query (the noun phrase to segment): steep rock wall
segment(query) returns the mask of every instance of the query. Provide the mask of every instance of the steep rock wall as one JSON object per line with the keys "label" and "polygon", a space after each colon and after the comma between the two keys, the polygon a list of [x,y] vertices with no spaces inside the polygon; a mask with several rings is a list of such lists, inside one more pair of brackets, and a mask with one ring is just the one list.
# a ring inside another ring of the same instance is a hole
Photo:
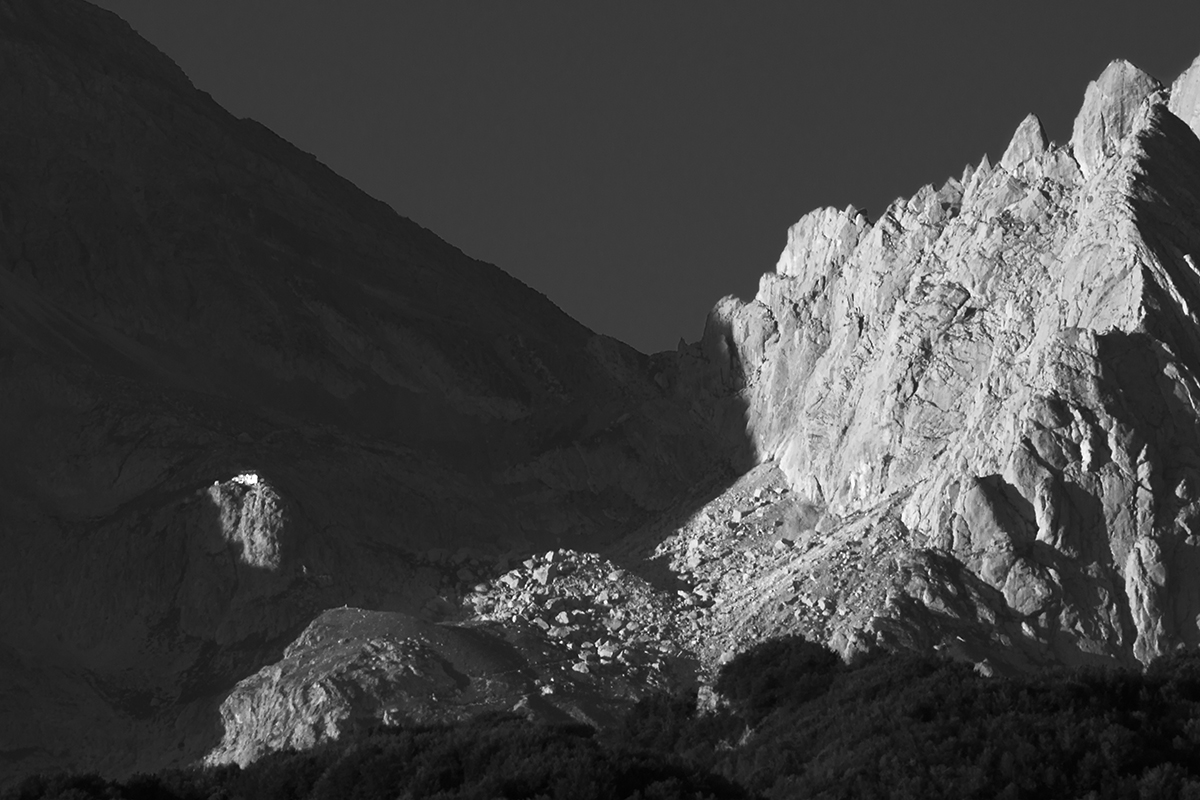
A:
{"label": "steep rock wall", "polygon": [[873,224],[855,209],[817,211],[796,223],[774,273],[764,275],[753,301],[725,300],[714,310],[706,337],[708,361],[740,373],[746,428],[760,459],[778,462],[794,490],[824,513],[823,530],[834,530],[861,516],[902,523],[912,548],[947,557],[995,592],[988,601],[1016,619],[1051,658],[1073,662],[1099,657],[1147,660],[1176,646],[1200,644],[1196,514],[1200,332],[1200,140],[1172,110],[1190,109],[1191,71],[1178,81],[1174,96],[1127,62],[1114,62],[1088,90],[1069,145],[1051,146],[1035,117],[1024,120],[999,164],[982,163],[943,185],[895,202]]}

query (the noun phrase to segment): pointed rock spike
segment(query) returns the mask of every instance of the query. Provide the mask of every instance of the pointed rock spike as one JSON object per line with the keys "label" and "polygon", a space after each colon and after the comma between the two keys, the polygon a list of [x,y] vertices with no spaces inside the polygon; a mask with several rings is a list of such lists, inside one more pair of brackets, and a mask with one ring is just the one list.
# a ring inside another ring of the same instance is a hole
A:
{"label": "pointed rock spike", "polygon": [[1074,122],[1071,143],[1073,154],[1085,178],[1089,178],[1096,173],[1105,161],[1118,151],[1121,140],[1131,132],[1133,120],[1144,99],[1162,87],[1158,81],[1126,60],[1117,60],[1110,63],[1101,75],[1087,87],[1082,107]]}
{"label": "pointed rock spike", "polygon": [[1012,172],[1021,165],[1041,155],[1047,150],[1049,142],[1039,118],[1034,114],[1029,114],[1018,126],[1006,150],[1001,158],[1000,163],[1007,171]]}
{"label": "pointed rock spike", "polygon": [[1168,108],[1174,114],[1190,126],[1189,127],[1200,137],[1200,55],[1172,84]]}

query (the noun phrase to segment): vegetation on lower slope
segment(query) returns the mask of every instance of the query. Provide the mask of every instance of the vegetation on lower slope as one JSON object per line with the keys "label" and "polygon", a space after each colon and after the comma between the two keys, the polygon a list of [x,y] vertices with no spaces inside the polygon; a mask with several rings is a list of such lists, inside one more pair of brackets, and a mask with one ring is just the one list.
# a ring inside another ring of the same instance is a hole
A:
{"label": "vegetation on lower slope", "polygon": [[114,782],[91,776],[33,777],[9,790],[4,800],[51,798],[127,798],[131,800],[200,800],[204,798],[620,798],[816,797],[821,798],[1200,798],[1200,655],[1189,653],[1160,658],[1145,672],[1112,669],[1060,670],[1011,678],[984,678],[968,665],[925,656],[878,655],[848,666],[822,647],[793,637],[766,642],[725,665],[718,678],[719,708],[699,710],[694,696],[657,695],[640,703],[617,730],[599,733],[582,726],[548,726],[508,715],[483,717],[469,724],[388,729],[307,751],[274,753],[243,769],[179,770]]}
{"label": "vegetation on lower slope", "polygon": [[769,797],[880,798],[1159,798],[1200,797],[1200,655],[1182,654],[1161,659],[1144,673],[1132,670],[1058,670],[1012,678],[984,678],[970,665],[928,657],[885,655],[846,668],[817,645],[796,639],[771,641],[729,663],[716,684],[729,706],[722,713],[702,714],[680,700],[643,703],[627,720],[624,741],[703,764],[757,795]]}
{"label": "vegetation on lower slope", "polygon": [[481,718],[468,725],[448,725],[384,730],[344,743],[330,743],[304,752],[282,751],[268,755],[243,770],[234,765],[204,770],[180,770],[134,777],[124,782],[108,782],[95,776],[35,777],[23,782],[5,798],[128,798],[132,800],[203,800],[207,798],[367,800],[378,798],[571,798],[577,800],[592,798],[741,798],[749,795],[727,780],[660,753],[630,750],[601,740],[590,727],[530,723],[520,717],[506,715]]}

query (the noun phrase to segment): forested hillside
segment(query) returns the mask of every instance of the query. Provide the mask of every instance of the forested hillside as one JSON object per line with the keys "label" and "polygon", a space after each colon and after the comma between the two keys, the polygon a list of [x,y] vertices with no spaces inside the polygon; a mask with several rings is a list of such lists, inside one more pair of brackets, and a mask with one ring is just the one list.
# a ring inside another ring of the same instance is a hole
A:
{"label": "forested hillside", "polygon": [[517,715],[490,715],[466,724],[391,728],[302,752],[280,751],[245,767],[177,770],[113,781],[87,775],[30,777],[4,795],[4,800],[67,798],[125,798],[133,800],[417,798],[922,798],[1200,798],[1200,655],[1165,656],[1146,670],[1062,670],[1010,678],[984,677],[970,665],[937,658],[881,654],[847,666],[827,649],[798,638],[771,640],[734,659],[722,669],[717,682],[719,697],[698,710],[696,696],[654,696],[638,705],[619,729],[601,734],[585,726],[554,726],[530,722]]}

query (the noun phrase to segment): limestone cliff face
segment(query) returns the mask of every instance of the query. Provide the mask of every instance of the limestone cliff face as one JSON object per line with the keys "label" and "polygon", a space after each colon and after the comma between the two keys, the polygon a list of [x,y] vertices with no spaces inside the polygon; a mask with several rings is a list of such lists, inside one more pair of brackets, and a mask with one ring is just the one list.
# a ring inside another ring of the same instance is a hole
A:
{"label": "limestone cliff face", "polygon": [[[795,225],[774,273],[764,275],[753,301],[724,300],[712,313],[702,348],[709,362],[733,376],[758,459],[777,463],[793,489],[823,515],[817,529],[832,535],[851,527],[866,541],[901,527],[909,554],[924,564],[902,568],[886,600],[840,633],[841,640],[933,642],[964,620],[977,623],[984,640],[1016,652],[1009,630],[1033,659],[1075,663],[1093,658],[1149,660],[1173,647],[1200,645],[1200,430],[1197,407],[1200,396],[1200,123],[1195,106],[1200,73],[1195,65],[1169,91],[1127,62],[1115,62],[1088,88],[1068,145],[1050,145],[1035,116],[1023,121],[998,164],[985,161],[956,178],[894,203],[873,223],[855,209],[815,211]],[[948,569],[978,588],[947,603]],[[885,569],[867,559],[866,572]]]}

